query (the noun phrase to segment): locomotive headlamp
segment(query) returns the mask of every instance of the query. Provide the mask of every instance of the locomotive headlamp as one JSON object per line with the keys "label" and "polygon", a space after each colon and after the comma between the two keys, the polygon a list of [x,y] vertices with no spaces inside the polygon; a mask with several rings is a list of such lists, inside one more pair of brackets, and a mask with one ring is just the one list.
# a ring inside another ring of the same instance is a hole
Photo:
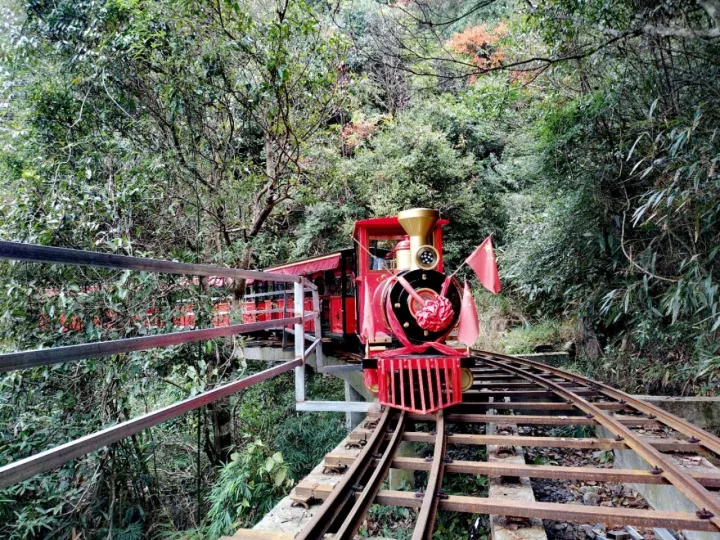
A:
{"label": "locomotive headlamp", "polygon": [[[411,270],[422,268],[418,262],[418,256],[421,248],[427,246],[429,233],[432,231],[439,218],[439,214],[437,210],[422,208],[417,208],[409,210],[403,211],[398,214],[398,220],[410,239]],[[435,253],[437,257],[437,251]]]}
{"label": "locomotive headlamp", "polygon": [[427,270],[435,269],[439,261],[439,255],[437,250],[432,245],[423,245],[418,250],[415,256],[415,262],[420,269]]}

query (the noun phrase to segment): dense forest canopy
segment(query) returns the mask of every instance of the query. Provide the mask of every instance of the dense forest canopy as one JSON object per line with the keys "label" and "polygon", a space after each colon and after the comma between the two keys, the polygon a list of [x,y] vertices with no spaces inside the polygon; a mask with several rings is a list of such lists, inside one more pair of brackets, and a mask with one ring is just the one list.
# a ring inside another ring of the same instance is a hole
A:
{"label": "dense forest canopy", "polygon": [[[353,221],[416,206],[434,207],[451,220],[446,239],[447,266],[454,268],[487,235],[494,232],[504,289],[500,299],[477,293],[487,324],[509,330],[489,334],[490,345],[503,347],[514,329],[553,328],[542,340],[574,340],[580,368],[634,392],[716,394],[720,375],[718,275],[720,271],[720,4],[719,0],[605,1],[551,0],[276,0],[8,0],[2,8],[0,128],[0,239],[255,269],[348,246]],[[343,430],[339,418],[294,414],[290,378],[280,378],[0,492],[0,537],[64,537],[217,536],[253,522],[337,440]],[[260,369],[241,358],[239,340],[218,340],[200,346],[185,346],[0,374],[0,465]],[[172,331],[177,302],[194,302],[199,325],[210,323],[213,294],[241,298],[244,283],[222,292],[165,276],[1,262],[0,279],[0,347],[7,351]],[[336,395],[339,383],[316,377],[310,393]]]}

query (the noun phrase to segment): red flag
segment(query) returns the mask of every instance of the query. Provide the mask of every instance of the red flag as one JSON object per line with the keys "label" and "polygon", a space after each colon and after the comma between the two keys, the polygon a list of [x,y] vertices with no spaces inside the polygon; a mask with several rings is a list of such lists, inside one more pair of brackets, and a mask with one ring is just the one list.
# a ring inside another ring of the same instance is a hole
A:
{"label": "red flag", "polygon": [[368,278],[366,277],[364,282],[363,311],[363,315],[361,331],[361,335],[365,337],[368,342],[375,340],[375,332],[374,319],[372,311],[372,305],[369,282]]}
{"label": "red flag", "polygon": [[481,244],[465,261],[476,273],[481,284],[488,290],[494,294],[498,294],[501,290],[501,286],[491,238],[492,235],[486,238]]}
{"label": "red flag", "polygon": [[458,340],[468,347],[472,347],[477,339],[479,334],[479,327],[478,316],[474,300],[466,280],[465,282],[458,328]]}

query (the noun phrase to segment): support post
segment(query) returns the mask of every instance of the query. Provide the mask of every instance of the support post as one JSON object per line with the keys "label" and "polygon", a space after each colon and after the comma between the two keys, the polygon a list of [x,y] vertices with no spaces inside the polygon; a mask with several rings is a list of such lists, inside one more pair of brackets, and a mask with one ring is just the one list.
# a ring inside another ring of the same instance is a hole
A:
{"label": "support post", "polygon": [[[315,314],[314,319],[314,334],[317,341],[322,339],[321,320],[321,308],[319,295],[319,291],[316,289],[312,291],[312,300],[313,310]],[[315,349],[316,359],[316,366],[319,371],[323,368],[323,358],[322,341],[320,341]]]}
{"label": "support post", "polygon": [[[346,427],[348,432],[352,431],[353,429],[363,421],[365,417],[365,413],[348,411],[346,414]],[[345,398],[346,402],[358,402],[365,401],[364,397],[351,386],[347,378],[345,378],[344,381]]]}
{"label": "support post", "polygon": [[295,368],[295,380],[296,402],[303,402],[306,400],[305,389],[305,345],[304,326],[302,318],[304,314],[304,289],[302,281],[294,282],[294,315],[301,318],[300,322],[295,324],[294,329],[294,337],[295,357],[302,359],[302,364]]}

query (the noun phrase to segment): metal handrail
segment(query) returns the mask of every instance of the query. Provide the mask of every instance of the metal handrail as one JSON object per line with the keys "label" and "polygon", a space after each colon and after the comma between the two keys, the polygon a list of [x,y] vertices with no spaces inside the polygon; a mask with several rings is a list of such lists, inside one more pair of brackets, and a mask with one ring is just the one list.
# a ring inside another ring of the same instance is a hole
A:
{"label": "metal handrail", "polygon": [[0,241],[0,258],[32,262],[101,267],[122,270],[133,270],[175,274],[220,277],[230,277],[240,279],[252,279],[266,281],[301,283],[303,278],[299,276],[276,274],[259,271],[245,270],[202,264],[182,263],[157,259],[136,257],[38,245],[4,241]]}
{"label": "metal handrail", "polygon": [[99,342],[0,354],[0,373],[9,371],[73,361],[90,358],[163,347],[252,332],[265,329],[276,328],[291,324],[296,324],[302,321],[302,316],[280,319],[193,330]]}
{"label": "metal handrail", "polygon": [[[319,302],[317,287],[302,276],[294,276],[197,264],[192,264],[37,245],[0,241],[0,258],[32,262],[102,267],[120,270],[134,270],[189,275],[213,276],[293,283],[293,316],[273,320],[193,330],[44,349],[0,354],[0,372],[118,354],[252,332],[264,329],[283,329],[288,325],[294,325],[296,359],[238,381],[232,382],[163,408],[6,465],[0,468],[0,488],[4,487],[57,467],[68,461],[217,400],[255,384],[290,370],[295,369],[296,402],[305,402],[305,356],[314,350],[320,363],[322,359]],[[304,346],[305,341],[304,322],[315,321],[314,343],[306,350]],[[314,310],[304,310],[304,296],[307,291],[312,295]]]}
{"label": "metal handrail", "polygon": [[252,293],[243,295],[243,300],[251,300],[256,298],[278,296],[282,296],[293,293],[293,289],[288,289],[280,291],[273,291],[261,293]]}
{"label": "metal handrail", "polygon": [[301,365],[303,360],[298,358],[245,378],[218,387],[195,396],[91,434],[23,459],[15,461],[0,468],[0,489],[38,474],[60,466],[69,461],[178,416],[217,400],[228,396],[245,388],[286,372]]}

